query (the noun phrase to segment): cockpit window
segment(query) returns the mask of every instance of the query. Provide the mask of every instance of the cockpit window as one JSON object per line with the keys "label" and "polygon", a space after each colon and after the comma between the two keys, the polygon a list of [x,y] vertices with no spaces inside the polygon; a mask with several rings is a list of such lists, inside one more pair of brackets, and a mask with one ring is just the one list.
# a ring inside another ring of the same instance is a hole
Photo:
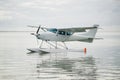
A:
{"label": "cockpit window", "polygon": [[55,28],[47,30],[54,33],[58,32],[57,31],[57,29]]}
{"label": "cockpit window", "polygon": [[63,35],[72,35],[74,33],[71,32],[59,31],[58,34]]}
{"label": "cockpit window", "polygon": [[[56,28],[48,29],[48,31],[55,33],[57,32],[57,34],[60,34],[60,35],[68,35],[68,36],[74,34],[72,32],[60,31],[58,30]],[[57,31],[58,31],[58,32]]]}
{"label": "cockpit window", "polygon": [[58,34],[63,35],[65,35],[65,31],[59,31]]}

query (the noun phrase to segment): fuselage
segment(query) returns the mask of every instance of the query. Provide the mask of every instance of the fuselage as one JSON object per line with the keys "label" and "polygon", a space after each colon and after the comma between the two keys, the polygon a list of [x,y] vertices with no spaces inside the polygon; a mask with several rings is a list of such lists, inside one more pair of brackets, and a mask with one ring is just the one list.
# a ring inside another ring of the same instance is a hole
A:
{"label": "fuselage", "polygon": [[97,31],[97,27],[90,27],[92,28],[88,28],[88,31],[80,32],[78,30],[78,33],[76,29],[73,29],[76,31],[72,31],[72,29],[66,29],[68,30],[62,29],[64,30],[60,29],[62,30],[54,28],[47,29],[47,30],[42,32],[38,30],[41,28],[38,28],[37,33],[38,34],[32,34],[34,35],[38,38],[36,39],[40,39],[44,41],[56,41],[57,43],[57,41],[61,42],[72,41],[76,41],[87,42],[91,43],[89,42],[93,42],[93,40],[95,37]]}
{"label": "fuselage", "polygon": [[[69,41],[84,41],[89,39],[90,38],[84,35],[75,33],[76,34],[71,34],[67,35],[66,33],[64,34],[57,34],[52,32],[46,31],[48,32],[42,32],[36,37],[39,39],[47,41],[60,41],[64,42]],[[84,33],[83,32],[83,34],[84,34]]]}

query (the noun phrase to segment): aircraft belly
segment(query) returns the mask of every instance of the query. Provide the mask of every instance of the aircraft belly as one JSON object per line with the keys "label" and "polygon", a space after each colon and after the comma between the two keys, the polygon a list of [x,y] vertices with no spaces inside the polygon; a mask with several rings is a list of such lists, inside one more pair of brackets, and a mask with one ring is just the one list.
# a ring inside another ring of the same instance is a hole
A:
{"label": "aircraft belly", "polygon": [[68,40],[71,41],[77,41],[84,40],[88,39],[88,38],[80,36],[71,36],[71,38],[70,36]]}
{"label": "aircraft belly", "polygon": [[43,38],[46,40],[51,41],[65,41],[66,37],[61,35],[56,36],[58,35],[51,35]]}
{"label": "aircraft belly", "polygon": [[59,35],[58,37],[57,35],[56,41],[65,41],[66,37],[61,35]]}

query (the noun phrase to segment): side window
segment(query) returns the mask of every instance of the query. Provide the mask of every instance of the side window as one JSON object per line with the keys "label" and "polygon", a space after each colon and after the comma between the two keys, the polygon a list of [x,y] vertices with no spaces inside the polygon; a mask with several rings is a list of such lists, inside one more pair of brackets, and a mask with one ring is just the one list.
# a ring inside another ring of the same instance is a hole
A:
{"label": "side window", "polygon": [[57,29],[53,29],[55,28],[47,30],[54,33],[58,32],[57,31]]}
{"label": "side window", "polygon": [[65,35],[65,31],[59,31],[58,34],[63,35]]}
{"label": "side window", "polygon": [[69,35],[67,36],[74,34],[71,32],[59,31],[58,34],[63,35]]}
{"label": "side window", "polygon": [[74,33],[70,32],[67,32],[67,35],[72,35]]}

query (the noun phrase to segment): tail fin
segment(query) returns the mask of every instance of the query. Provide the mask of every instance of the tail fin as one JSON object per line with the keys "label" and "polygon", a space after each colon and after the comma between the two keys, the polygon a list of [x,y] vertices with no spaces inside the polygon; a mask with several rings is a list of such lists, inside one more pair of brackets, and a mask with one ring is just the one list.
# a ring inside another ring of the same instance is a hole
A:
{"label": "tail fin", "polygon": [[91,28],[88,32],[87,31],[84,35],[90,38],[94,38],[96,34],[97,30],[97,27],[96,27],[92,29]]}
{"label": "tail fin", "polygon": [[90,42],[88,43],[94,42],[92,41],[96,38],[95,37],[98,27],[97,26],[99,25],[95,26],[95,25],[90,29],[89,30],[89,31],[83,34],[84,36],[88,38],[88,39],[82,41],[85,42]]}

